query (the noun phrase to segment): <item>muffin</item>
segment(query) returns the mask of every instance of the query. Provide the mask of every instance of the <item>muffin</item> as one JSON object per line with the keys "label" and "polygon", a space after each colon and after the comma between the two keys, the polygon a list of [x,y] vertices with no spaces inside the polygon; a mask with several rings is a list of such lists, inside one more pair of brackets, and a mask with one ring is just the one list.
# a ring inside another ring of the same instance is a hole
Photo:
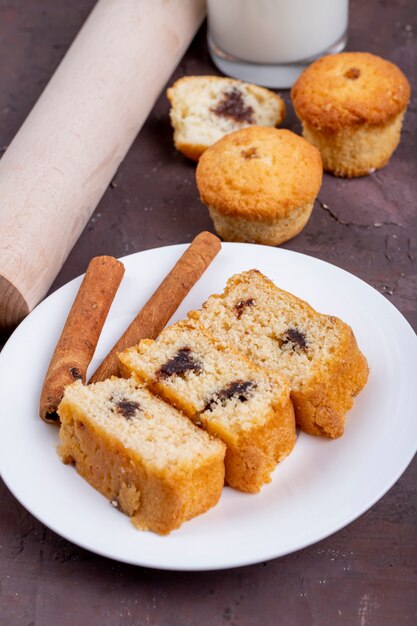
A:
{"label": "muffin", "polygon": [[176,148],[186,156],[197,161],[201,154],[210,146],[225,135],[244,127],[252,125],[269,126],[279,126],[285,115],[285,104],[279,96],[265,88],[228,78],[213,76],[187,76],[176,81],[166,92],[171,104],[170,117],[174,132],[174,141]]}
{"label": "muffin", "polygon": [[291,94],[295,111],[303,125],[303,136],[321,151],[324,169],[338,176],[353,177],[366,175],[386,165],[399,142],[404,113],[410,98],[410,85],[401,70],[393,64],[377,56],[368,53],[348,52],[323,57],[307,68],[293,86]]}
{"label": "muffin", "polygon": [[239,130],[224,137],[206,151],[200,158],[196,172],[197,184],[202,202],[207,205],[217,233],[227,241],[252,242],[269,245],[277,245],[286,241],[300,232],[308,220],[322,182],[322,164],[319,151],[304,139],[287,130],[256,126]]}

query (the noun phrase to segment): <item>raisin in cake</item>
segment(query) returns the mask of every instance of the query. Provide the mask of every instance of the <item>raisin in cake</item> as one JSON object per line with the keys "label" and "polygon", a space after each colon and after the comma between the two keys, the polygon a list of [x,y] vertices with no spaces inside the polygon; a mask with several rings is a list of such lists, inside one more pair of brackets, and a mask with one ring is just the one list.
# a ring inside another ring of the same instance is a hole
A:
{"label": "raisin in cake", "polygon": [[198,159],[205,149],[230,132],[250,125],[271,126],[278,126],[283,120],[285,113],[284,101],[276,94],[264,88],[229,78],[213,76],[187,76],[176,81],[166,92],[171,104],[170,117],[174,132],[174,141],[176,148],[186,156],[194,160]]}
{"label": "raisin in cake", "polygon": [[224,482],[224,444],[196,427],[178,411],[150,393],[147,389],[132,380],[114,378],[84,387],[80,381],[68,386],[58,409],[61,421],[59,454],[65,463],[74,463],[79,474],[130,517],[136,527],[165,534],[178,527],[185,521],[208,510],[219,500]]}
{"label": "raisin in cake", "polygon": [[259,365],[281,372],[289,378],[297,423],[307,433],[335,438],[343,434],[345,414],[353,405],[353,399],[366,384],[368,373],[367,361],[359,349],[351,328],[338,318],[317,313],[309,304],[278,288],[256,269],[231,277],[223,294],[211,296],[199,311],[190,312],[190,318],[207,327],[217,337],[237,347]]}
{"label": "raisin in cake", "polygon": [[257,492],[265,482],[269,481],[271,472],[279,461],[289,454],[295,444],[295,423],[288,382],[279,374],[257,367],[244,356],[226,347],[203,328],[180,322],[164,330],[155,341],[145,340],[135,347],[129,349],[119,355],[126,375],[132,373],[147,384],[154,391],[175,405],[204,429],[223,440],[227,446],[225,462],[226,468],[226,482],[231,486],[246,492]]}

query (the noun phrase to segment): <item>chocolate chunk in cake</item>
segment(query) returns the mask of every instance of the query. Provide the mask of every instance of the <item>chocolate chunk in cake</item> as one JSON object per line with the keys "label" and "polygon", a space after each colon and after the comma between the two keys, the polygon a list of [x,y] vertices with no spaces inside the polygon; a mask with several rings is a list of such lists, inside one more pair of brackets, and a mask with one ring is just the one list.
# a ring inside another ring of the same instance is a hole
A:
{"label": "chocolate chunk in cake", "polygon": [[350,69],[345,72],[344,76],[349,79],[351,80],[355,80],[359,78],[360,74],[360,70],[359,69],[355,67],[351,67]]}
{"label": "chocolate chunk in cake", "polygon": [[230,118],[239,122],[246,122],[250,124],[254,123],[254,111],[252,107],[245,104],[242,92],[235,87],[234,87],[229,91],[224,93],[224,95],[222,99],[215,108],[211,109],[216,115]]}
{"label": "chocolate chunk in cake", "polygon": [[247,307],[251,307],[255,305],[254,299],[250,298],[251,299],[242,300],[238,301],[234,308],[235,308],[236,315],[237,319],[240,319],[243,313]]}
{"label": "chocolate chunk in cake", "polygon": [[138,402],[134,401],[130,401],[126,398],[122,398],[122,399],[116,402],[116,408],[117,412],[121,414],[124,418],[128,419],[132,419],[141,408]]}
{"label": "chocolate chunk in cake", "polygon": [[194,357],[190,348],[188,347],[184,347],[179,350],[172,359],[168,360],[165,364],[161,366],[158,373],[163,378],[167,378],[173,375],[181,375],[188,371],[192,371],[198,374],[203,369],[202,364]]}
{"label": "chocolate chunk in cake", "polygon": [[258,153],[257,148],[253,146],[249,148],[241,151],[241,156],[245,159],[255,159],[259,158],[259,154]]}
{"label": "chocolate chunk in cake", "polygon": [[233,397],[237,397],[240,402],[247,402],[249,395],[249,391],[255,389],[257,385],[252,381],[242,381],[238,380],[231,383],[219,391],[214,397],[209,400],[204,409],[204,411],[211,411],[218,402],[224,406],[227,400],[229,400]]}
{"label": "chocolate chunk in cake", "polygon": [[295,328],[290,327],[286,330],[281,339],[282,343],[281,345],[287,346],[294,350],[307,350],[307,342],[306,335],[302,332]]}

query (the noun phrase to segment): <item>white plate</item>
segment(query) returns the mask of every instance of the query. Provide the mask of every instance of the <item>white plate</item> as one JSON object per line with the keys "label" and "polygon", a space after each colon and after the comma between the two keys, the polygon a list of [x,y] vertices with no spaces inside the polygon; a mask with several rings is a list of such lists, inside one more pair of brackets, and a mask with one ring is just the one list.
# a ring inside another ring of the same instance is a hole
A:
{"label": "white plate", "polygon": [[[417,340],[414,332],[402,316],[384,297],[357,278],[338,268],[311,257],[281,249],[245,244],[223,244],[223,249],[180,307],[173,320],[183,318],[189,309],[199,307],[209,294],[222,290],[228,277],[245,269],[258,268],[280,286],[309,301],[317,310],[339,316],[351,325],[371,368],[369,382],[348,415],[345,434],[342,438],[332,441],[300,434],[294,451],[274,472],[272,481],[258,495],[249,495],[225,488],[219,504],[207,513],[186,523],[178,530],[164,537],[134,529],[128,518],[113,508],[108,501],[79,477],[74,469],[61,463],[56,452],[57,428],[43,423],[38,417],[39,395],[49,360],[81,280],[76,279],[50,296],[25,319],[12,336],[0,356],[0,453],[2,475],[11,492],[32,514],[53,530],[72,542],[99,554],[133,564],[176,570],[203,570],[232,567],[258,562],[287,554],[316,542],[343,527],[373,505],[398,479],[414,455],[417,437],[416,405]],[[124,258],[126,274],[111,310],[90,369],[91,374],[117,338],[186,248],[181,245],[141,252]]]}

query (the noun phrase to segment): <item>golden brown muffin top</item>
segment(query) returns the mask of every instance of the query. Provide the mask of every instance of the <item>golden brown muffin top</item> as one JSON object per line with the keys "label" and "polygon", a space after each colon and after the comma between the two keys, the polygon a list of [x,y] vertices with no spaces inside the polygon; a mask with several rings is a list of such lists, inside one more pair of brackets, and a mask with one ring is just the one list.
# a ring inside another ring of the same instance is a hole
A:
{"label": "golden brown muffin top", "polygon": [[287,130],[256,126],[252,126],[234,132],[224,137],[206,150],[199,160],[196,174],[197,184],[201,199],[204,203],[226,214],[251,219],[261,219],[272,221],[277,218],[285,217],[293,210],[313,201],[317,195],[322,182],[322,163],[319,151],[301,137]]}
{"label": "golden brown muffin top", "polygon": [[398,114],[405,110],[410,98],[410,87],[407,79],[399,68],[392,63],[370,53],[347,52],[320,58],[304,71],[294,85],[291,92],[293,104],[298,117],[319,130],[335,131],[339,129],[366,123],[372,125],[383,125],[389,122]]}

